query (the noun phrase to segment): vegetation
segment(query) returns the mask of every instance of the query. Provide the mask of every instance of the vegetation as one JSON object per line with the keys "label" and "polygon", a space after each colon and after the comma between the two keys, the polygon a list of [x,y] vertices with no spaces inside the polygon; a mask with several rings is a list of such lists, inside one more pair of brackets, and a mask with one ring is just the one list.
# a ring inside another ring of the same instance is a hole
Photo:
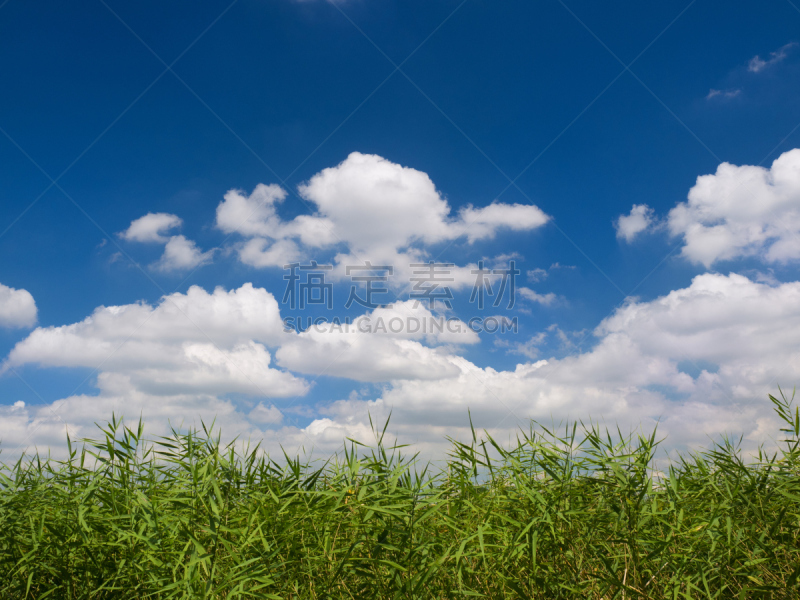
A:
{"label": "vegetation", "polygon": [[747,458],[729,441],[673,461],[666,473],[654,471],[657,437],[612,435],[593,426],[571,426],[562,434],[537,427],[521,434],[513,448],[505,448],[487,436],[464,443],[453,441],[448,466],[435,472],[421,468],[399,448],[385,445],[381,431],[372,450],[351,440],[345,454],[322,466],[287,457],[273,462],[257,448],[239,452],[203,431],[144,441],[141,424],[131,429],[116,420],[104,427],[102,441],[88,441],[80,451],[70,443],[68,460],[26,459],[5,467],[0,482],[0,597],[9,599],[202,598],[368,599],[453,598],[799,598],[800,590],[800,414],[790,398],[771,398],[785,425],[779,451]]}

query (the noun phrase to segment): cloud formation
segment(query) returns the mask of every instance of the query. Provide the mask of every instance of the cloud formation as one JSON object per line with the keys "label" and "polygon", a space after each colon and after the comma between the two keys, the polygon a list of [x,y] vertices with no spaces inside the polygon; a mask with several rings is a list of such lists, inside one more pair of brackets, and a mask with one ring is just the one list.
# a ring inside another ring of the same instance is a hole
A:
{"label": "cloud formation", "polygon": [[517,290],[521,297],[529,301],[547,306],[553,304],[557,298],[555,294],[553,293],[540,294],[526,287],[519,287]]}
{"label": "cloud formation", "polygon": [[129,241],[167,243],[168,237],[164,234],[182,225],[182,219],[175,215],[166,213],[149,213],[131,222],[127,230],[119,234],[121,238]]}
{"label": "cloud formation", "polygon": [[377,265],[402,258],[418,263],[424,256],[419,247],[462,238],[472,242],[493,237],[500,230],[528,231],[544,225],[550,218],[536,206],[530,205],[494,203],[483,207],[466,206],[453,216],[449,205],[426,173],[399,165],[379,156],[354,152],[337,166],[325,169],[299,187],[299,194],[315,208],[315,213],[284,221],[277,213],[276,206],[286,198],[287,192],[276,185],[260,185],[248,196],[237,190],[229,191],[217,209],[217,227],[228,233],[237,233],[249,239],[238,247],[240,260],[255,267],[281,266],[280,261],[298,257],[303,249],[340,246],[344,252],[337,261],[342,262],[346,256],[357,264],[368,260]]}
{"label": "cloud formation", "polygon": [[[475,344],[480,341],[478,335],[463,322],[453,318],[448,322],[414,301],[396,302],[392,308],[377,308],[370,313],[357,318],[349,327],[340,327],[332,323],[312,327],[287,341],[275,354],[279,365],[293,371],[318,375],[323,374],[367,382],[383,382],[402,379],[411,379],[427,381],[457,376],[458,370],[447,358],[447,351],[453,351],[451,345]],[[449,345],[445,348],[429,347]]]}
{"label": "cloud formation", "polygon": [[[700,444],[725,431],[743,432],[749,444],[764,441],[773,424],[764,400],[776,385],[800,380],[800,282],[753,281],[741,275],[708,273],[694,278],[687,286],[650,301],[631,299],[595,328],[591,348],[579,351],[555,324],[532,336],[494,344],[526,361],[504,371],[477,364],[468,349],[481,341],[462,321],[453,331],[391,326],[441,316],[411,301],[365,313],[347,329],[330,323],[299,333],[285,332],[277,300],[267,291],[248,284],[234,290],[190,288],[187,293],[165,296],[157,305],[137,304],[98,308],[82,322],[36,329],[10,351],[5,365],[98,369],[98,396],[73,396],[44,407],[9,406],[0,408],[0,437],[48,444],[63,427],[48,411],[53,408],[74,428],[86,432],[94,420],[121,410],[162,424],[167,419],[213,419],[234,434],[262,436],[270,447],[307,443],[328,452],[336,449],[344,436],[363,438],[369,434],[368,414],[378,421],[392,414],[391,431],[405,442],[419,442],[422,452],[439,453],[444,435],[468,435],[468,410],[475,424],[503,438],[526,420],[600,419],[626,426],[660,427],[672,444]],[[538,208],[496,204],[481,208],[466,208],[454,215],[426,174],[368,155],[351,155],[346,161],[311,178],[299,191],[316,208],[314,214],[285,221],[276,213],[287,192],[276,186],[258,186],[251,195],[230,191],[217,209],[218,228],[242,236],[239,257],[276,264],[287,256],[302,256],[313,247],[337,248],[339,263],[357,252],[396,258],[423,257],[427,245],[455,239],[487,239],[503,228],[532,229],[548,220]],[[686,202],[679,203],[664,220],[672,235],[682,237],[684,257],[707,266],[736,257],[756,257],[769,263],[800,259],[800,149],[782,154],[769,168],[721,164],[715,173],[699,177]],[[281,398],[301,397],[311,389],[306,378],[332,376],[375,385],[344,399],[304,407],[315,419],[304,428],[287,425]],[[617,235],[628,241],[654,225],[655,217],[643,203],[616,220]],[[168,245],[178,237],[163,220],[141,224],[131,236]],[[556,296],[518,287],[522,300],[544,304],[555,302]],[[476,281],[470,265],[455,268],[455,285]],[[546,350],[559,342],[568,355],[548,358]],[[546,271],[531,270],[533,281],[544,279]],[[387,204],[370,213],[369,201]],[[380,210],[389,215],[389,224],[380,221]],[[401,207],[417,216],[411,220]]]}
{"label": "cloud formation", "polygon": [[653,209],[645,204],[638,204],[633,206],[628,215],[620,215],[615,224],[616,234],[618,239],[623,239],[629,243],[639,234],[650,228],[654,221],[653,216]]}
{"label": "cloud formation", "polygon": [[277,303],[272,295],[248,283],[240,288],[227,292],[218,288],[211,294],[194,285],[184,294],[177,293],[165,296],[157,306],[135,304],[97,308],[92,315],[77,323],[56,327],[38,328],[13,348],[6,360],[7,365],[15,367],[31,364],[47,367],[79,367],[99,369],[97,382],[102,394],[114,393],[122,395],[135,390],[154,396],[196,393],[207,395],[236,393],[265,397],[284,397],[307,393],[308,383],[271,366],[271,355],[265,346],[277,346],[288,334],[284,333]]}
{"label": "cloud formation", "polygon": [[188,239],[182,235],[174,235],[167,237],[167,233],[182,225],[182,220],[176,215],[165,213],[149,213],[144,216],[132,221],[128,229],[118,235],[124,240],[145,243],[157,243],[165,245],[164,252],[160,259],[151,265],[153,269],[163,272],[185,271],[195,268],[212,261],[215,249],[203,253],[194,241]]}
{"label": "cloud formation", "polygon": [[765,60],[761,59],[759,55],[754,56],[748,63],[748,71],[755,73],[758,73],[776,64],[781,62],[787,58],[790,50],[798,44],[795,42],[791,42],[786,44],[774,52],[771,52],[769,58]]}
{"label": "cloud formation", "polygon": [[706,100],[711,100],[715,98],[722,99],[729,99],[734,98],[740,95],[742,90],[738,88],[722,90],[712,88],[706,96]]}
{"label": "cloud formation", "polygon": [[[43,445],[60,442],[64,426],[48,410],[58,412],[74,431],[88,433],[100,414],[143,415],[158,431],[168,419],[196,424],[214,419],[231,433],[266,439],[268,448],[305,444],[327,452],[337,449],[345,435],[369,440],[368,414],[378,422],[392,414],[390,433],[432,455],[442,452],[444,435],[469,435],[468,409],[475,424],[504,439],[529,417],[545,423],[571,418],[599,419],[625,427],[654,426],[675,445],[707,443],[707,438],[726,431],[743,432],[748,445],[766,441],[774,425],[764,399],[779,384],[800,380],[800,283],[760,284],[738,274],[696,276],[690,285],[650,301],[630,301],[594,329],[594,348],[558,359],[537,360],[548,338],[561,333],[554,325],[511,350],[531,358],[508,371],[479,366],[459,354],[461,345],[439,335],[431,339],[416,333],[346,334],[324,330],[311,335],[283,333],[276,302],[268,292],[247,285],[233,291],[191,289],[185,296],[177,294],[155,306],[100,307],[85,321],[64,327],[40,328],[16,346],[7,360],[13,365],[92,366],[105,359],[98,381],[99,396],[73,396],[44,407],[3,406],[0,433],[4,440],[22,440],[32,431],[32,440]],[[271,366],[266,345],[275,345],[280,366],[312,375],[334,375],[362,381],[386,382],[373,396],[367,392],[317,407],[317,418],[304,429],[285,425],[279,399],[269,403],[258,397],[283,397],[308,390],[306,382]],[[240,407],[225,398],[224,394],[239,392],[258,399]],[[385,317],[406,313],[386,309]],[[373,323],[383,308],[369,313]],[[223,352],[208,342],[206,333]]]}
{"label": "cloud formation", "polygon": [[31,327],[35,325],[37,321],[37,308],[33,297],[27,290],[21,289],[16,289],[0,284],[0,327],[13,328]]}
{"label": "cloud formation", "polygon": [[172,237],[167,241],[163,255],[153,266],[157,270],[164,272],[168,272],[192,269],[212,261],[214,250],[203,252],[199,249],[194,241],[189,240],[182,235],[178,235]]}
{"label": "cloud formation", "polygon": [[[376,400],[341,400],[327,409],[327,416],[316,423],[318,429],[363,427],[368,411],[378,421],[392,413],[393,431],[406,441],[417,440],[424,447],[434,447],[443,433],[468,435],[466,412],[469,407],[474,424],[506,437],[521,419],[533,418],[545,423],[569,418],[600,419],[626,427],[641,425],[648,429],[660,421],[659,431],[674,444],[701,444],[725,431],[743,432],[750,444],[768,440],[765,432],[774,431],[765,396],[778,384],[800,380],[800,281],[773,286],[753,282],[740,275],[707,274],[696,277],[690,285],[649,302],[630,302],[601,323],[594,332],[597,343],[593,350],[562,358],[519,364],[514,370],[502,371],[479,367],[452,353],[446,359],[458,369],[458,376],[432,381],[408,379],[396,382]],[[552,327],[528,344],[527,353],[534,358]]]}
{"label": "cloud formation", "polygon": [[769,168],[748,165],[738,166],[727,163],[721,163],[714,174],[700,176],[688,195],[688,202],[680,203],[668,214],[667,225],[671,235],[683,237],[682,256],[708,268],[717,262],[742,257],[756,257],[768,263],[783,263],[800,258],[800,148],[783,153]]}

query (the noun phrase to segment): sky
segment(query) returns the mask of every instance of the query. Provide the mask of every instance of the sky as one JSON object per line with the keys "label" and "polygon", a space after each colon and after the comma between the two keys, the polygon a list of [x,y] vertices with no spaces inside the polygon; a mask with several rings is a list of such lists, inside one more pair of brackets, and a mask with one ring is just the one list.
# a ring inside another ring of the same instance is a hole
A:
{"label": "sky", "polygon": [[800,383],[800,9],[796,2],[640,2],[432,0],[250,0],[155,3],[100,0],[76,7],[57,2],[9,0],[0,3],[0,442],[4,457],[37,450],[62,453],[67,435],[90,438],[112,416],[144,420],[151,435],[213,422],[226,439],[259,440],[268,451],[334,453],[346,437],[370,441],[372,424],[390,420],[390,434],[428,456],[442,456],[447,439],[469,436],[470,423],[505,441],[533,420],[547,424],[579,419],[660,432],[671,449],[694,448],[729,433],[753,448],[778,434],[767,396]]}

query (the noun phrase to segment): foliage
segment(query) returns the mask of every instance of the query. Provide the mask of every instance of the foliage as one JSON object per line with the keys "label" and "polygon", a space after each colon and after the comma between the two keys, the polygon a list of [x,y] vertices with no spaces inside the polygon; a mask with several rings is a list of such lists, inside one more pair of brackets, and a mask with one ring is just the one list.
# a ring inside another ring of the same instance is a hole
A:
{"label": "foliage", "polygon": [[667,473],[655,472],[656,434],[626,436],[575,424],[561,433],[538,427],[521,434],[511,449],[484,435],[465,443],[454,441],[447,465],[437,472],[417,468],[415,457],[383,442],[385,430],[376,432],[377,446],[370,449],[352,440],[344,454],[321,466],[285,456],[279,461],[269,459],[258,447],[241,451],[222,444],[206,429],[145,442],[142,423],[131,429],[115,419],[102,429],[104,439],[77,448],[69,441],[69,458],[61,462],[36,456],[4,467],[0,479],[0,597],[12,599],[243,598],[325,599],[498,598],[576,599],[647,598],[800,598],[800,412],[781,392],[781,398],[770,397],[785,425],[779,451],[747,458],[729,440],[672,461]]}

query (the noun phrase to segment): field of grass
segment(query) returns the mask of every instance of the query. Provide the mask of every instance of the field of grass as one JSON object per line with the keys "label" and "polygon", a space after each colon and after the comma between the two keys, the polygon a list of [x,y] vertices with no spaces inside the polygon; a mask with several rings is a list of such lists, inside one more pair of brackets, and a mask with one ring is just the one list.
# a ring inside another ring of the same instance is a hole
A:
{"label": "field of grass", "polygon": [[454,441],[447,466],[432,471],[381,440],[371,449],[352,442],[344,454],[324,465],[284,457],[270,461],[258,448],[240,453],[204,431],[145,442],[141,424],[131,429],[116,421],[103,428],[101,440],[70,448],[70,459],[61,462],[33,457],[3,467],[0,483],[0,599],[234,598],[337,599],[440,598],[800,598],[800,411],[782,394],[772,402],[785,423],[779,452],[744,458],[729,441],[674,461],[665,474],[654,471],[657,435],[628,437],[591,427],[571,426],[558,433],[537,427],[521,434],[514,448],[501,447],[484,434],[465,444]]}

